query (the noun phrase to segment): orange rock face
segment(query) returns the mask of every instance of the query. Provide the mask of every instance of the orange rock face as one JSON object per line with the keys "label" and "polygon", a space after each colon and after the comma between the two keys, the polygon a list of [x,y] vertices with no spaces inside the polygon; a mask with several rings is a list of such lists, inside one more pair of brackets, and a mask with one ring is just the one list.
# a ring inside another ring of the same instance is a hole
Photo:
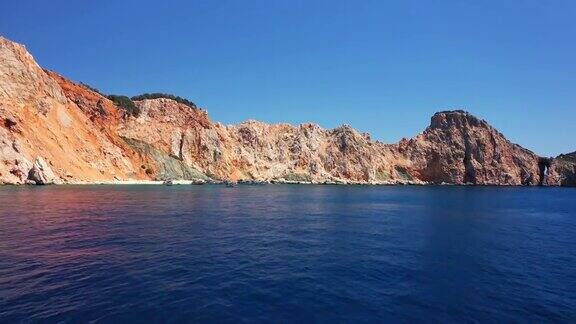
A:
{"label": "orange rock face", "polygon": [[576,159],[571,154],[548,161],[509,141],[487,123],[463,111],[448,111],[435,114],[429,127],[415,138],[395,144],[380,143],[346,125],[329,130],[314,124],[288,125],[249,121],[236,125],[225,126],[211,121],[206,111],[163,98],[135,101],[141,113],[136,117],[127,114],[104,96],[83,85],[77,84],[55,73],[41,69],[24,47],[0,37],[0,183],[67,183],[130,180],[176,179],[259,180],[265,181],[359,183],[432,183],[514,185],[574,185]]}
{"label": "orange rock face", "polygon": [[508,141],[504,136],[492,127],[485,121],[479,119],[464,111],[449,111],[436,113],[431,120],[431,124],[424,132],[413,139],[399,142],[399,151],[411,161],[411,166],[418,178],[429,182],[440,183],[498,185],[535,185],[539,183],[541,178],[538,165],[539,157],[532,152]]}
{"label": "orange rock face", "polygon": [[26,183],[34,162],[40,159],[45,161],[50,173],[55,173],[58,182],[87,182],[119,178],[137,177],[141,166],[130,158],[122,148],[118,146],[110,132],[102,129],[101,125],[92,121],[87,113],[71,100],[58,82],[58,78],[54,78],[39,67],[23,46],[0,37],[0,119],[4,122],[0,126],[0,183],[12,183],[17,184]]}

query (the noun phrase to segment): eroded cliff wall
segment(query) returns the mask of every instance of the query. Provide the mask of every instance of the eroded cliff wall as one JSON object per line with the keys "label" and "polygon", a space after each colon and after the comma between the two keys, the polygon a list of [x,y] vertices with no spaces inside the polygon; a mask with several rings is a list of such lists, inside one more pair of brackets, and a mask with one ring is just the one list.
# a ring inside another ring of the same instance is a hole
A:
{"label": "eroded cliff wall", "polygon": [[399,143],[399,150],[411,163],[411,167],[417,177],[425,181],[441,183],[496,185],[538,185],[540,177],[540,173],[538,165],[539,157],[532,152],[508,141],[504,136],[485,121],[479,119],[463,110],[438,112],[432,117],[430,126],[421,134],[410,140],[404,140]]}
{"label": "eroded cliff wall", "polygon": [[559,156],[551,160],[550,165],[549,163],[548,173],[544,182],[544,184],[548,185],[563,186],[576,186],[576,152],[571,152],[573,153],[559,155]]}
{"label": "eroded cliff wall", "polygon": [[[18,184],[35,181],[34,176],[30,174],[35,161],[45,161],[47,172],[55,174],[53,182],[82,181],[89,181],[142,176],[139,170],[139,163],[130,157],[128,152],[119,147],[115,130],[93,121],[87,113],[68,97],[56,78],[41,69],[23,46],[0,37],[0,183],[11,183]],[[117,107],[108,105],[105,109],[110,113],[108,120],[114,122],[118,119]],[[92,99],[89,92],[80,93],[81,100],[88,101]]]}
{"label": "eroded cliff wall", "polygon": [[137,117],[128,118],[119,131],[122,136],[152,145],[217,179],[251,179],[268,180],[279,179],[309,181],[336,180],[363,181],[391,181],[405,179],[404,175],[399,175],[393,166],[407,163],[397,152],[395,147],[371,141],[368,135],[359,133],[347,125],[331,130],[326,130],[315,124],[304,124],[297,126],[282,124],[271,125],[256,121],[248,121],[238,125],[226,126],[209,121],[206,111],[186,106],[167,99],[154,99],[135,102],[141,108],[141,114]]}
{"label": "eroded cliff wall", "polygon": [[547,160],[509,141],[485,121],[461,110],[439,112],[432,117],[430,125],[422,134],[394,145],[380,143],[346,125],[333,129],[324,129],[318,125],[309,123],[296,126],[285,124],[267,124],[252,120],[236,125],[223,125],[211,121],[206,111],[164,98],[140,100],[135,102],[141,113],[136,116],[130,115],[99,93],[86,86],[75,83],[53,72],[42,69],[23,46],[0,37],[0,183],[69,183],[140,179],[196,179],[288,181],[364,183],[440,183],[494,185],[575,185],[575,156],[570,154]]}

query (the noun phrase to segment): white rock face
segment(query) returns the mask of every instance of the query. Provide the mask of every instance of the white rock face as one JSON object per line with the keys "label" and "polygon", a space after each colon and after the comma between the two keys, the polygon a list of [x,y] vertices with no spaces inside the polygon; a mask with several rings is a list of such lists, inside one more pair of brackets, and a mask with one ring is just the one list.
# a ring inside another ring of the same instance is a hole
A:
{"label": "white rock face", "polygon": [[23,184],[27,177],[28,171],[32,165],[21,152],[22,148],[18,140],[11,136],[8,130],[0,127],[0,184]]}
{"label": "white rock face", "polygon": [[46,114],[51,108],[57,104],[65,105],[68,101],[58,84],[44,72],[24,46],[10,41],[0,36],[0,104],[9,102],[12,106],[16,103],[23,105],[31,105],[43,114]]}
{"label": "white rock face", "polygon": [[326,130],[315,124],[304,124],[297,126],[286,124],[269,124],[252,120],[236,125],[224,126],[210,121],[205,111],[189,107],[168,99],[150,99],[135,102],[142,112],[140,116],[127,119],[119,131],[122,136],[144,142],[181,159],[187,164],[207,174],[220,179],[243,180],[269,180],[280,179],[299,181],[323,181],[392,182],[405,179],[399,178],[394,166],[405,163],[401,156],[396,153],[395,146],[374,142],[365,134],[361,134],[349,126],[342,126],[332,130]]}
{"label": "white rock face", "polygon": [[58,178],[54,173],[50,167],[45,161],[42,157],[38,157],[34,163],[28,174],[27,180],[33,181],[36,184],[43,185],[52,184],[56,184],[60,182]]}

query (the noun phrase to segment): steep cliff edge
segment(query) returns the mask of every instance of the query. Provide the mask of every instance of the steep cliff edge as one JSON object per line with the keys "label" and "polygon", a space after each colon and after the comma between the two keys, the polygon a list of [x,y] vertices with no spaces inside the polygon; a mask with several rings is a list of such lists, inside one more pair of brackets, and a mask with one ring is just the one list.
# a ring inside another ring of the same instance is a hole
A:
{"label": "steep cliff edge", "polygon": [[[56,175],[52,182],[79,182],[134,177],[138,177],[139,165],[129,158],[122,149],[115,144],[109,132],[103,131],[101,126],[93,122],[85,112],[77,104],[70,100],[58,82],[40,67],[22,45],[16,44],[0,36],[0,183],[22,184],[36,182],[31,173],[33,167],[42,161],[46,168],[36,170]],[[89,97],[85,92],[82,97]]]}
{"label": "steep cliff edge", "polygon": [[549,185],[560,186],[576,186],[576,152],[572,152],[572,153],[560,155],[550,161],[548,169],[548,174],[546,179],[545,184]]}
{"label": "steep cliff edge", "polygon": [[416,177],[425,181],[440,183],[495,185],[538,185],[541,177],[538,165],[539,157],[532,152],[508,141],[504,136],[487,123],[462,110],[438,112],[432,117],[430,126],[421,134],[411,140],[403,140],[398,144],[399,150],[411,163],[411,168],[414,172]]}
{"label": "steep cliff edge", "polygon": [[24,47],[0,37],[0,184],[35,184],[92,182],[137,179],[200,179],[359,183],[440,183],[494,185],[576,185],[576,152],[547,160],[511,142],[486,122],[460,110],[439,112],[432,117],[430,126],[421,134],[412,139],[405,139],[397,144],[382,144],[346,125],[333,129],[324,129],[318,125],[309,123],[296,126],[285,124],[268,124],[252,120],[236,125],[223,125],[211,121],[206,111],[168,98],[143,99],[134,102],[139,114],[128,113],[101,94],[86,86],[75,83],[53,72],[41,69]]}

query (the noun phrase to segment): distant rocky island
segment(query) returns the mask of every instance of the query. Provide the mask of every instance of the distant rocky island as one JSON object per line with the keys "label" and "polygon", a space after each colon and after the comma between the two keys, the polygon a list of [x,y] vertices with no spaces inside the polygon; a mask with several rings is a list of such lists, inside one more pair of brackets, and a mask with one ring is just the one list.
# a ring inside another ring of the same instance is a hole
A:
{"label": "distant rocky island", "polygon": [[368,134],[361,133],[346,125],[333,129],[324,129],[315,124],[271,124],[250,120],[237,125],[226,126],[210,120],[206,111],[185,99],[171,95],[149,94],[131,98],[120,96],[106,96],[86,85],[73,82],[53,72],[42,69],[22,45],[0,37],[0,184],[144,183],[148,181],[185,180],[192,182],[219,181],[249,182],[368,184],[439,184],[576,186],[576,152],[552,158],[542,157],[510,141],[485,121],[461,110],[439,112],[432,116],[430,126],[414,138],[402,140],[395,144],[386,144],[372,140]]}

